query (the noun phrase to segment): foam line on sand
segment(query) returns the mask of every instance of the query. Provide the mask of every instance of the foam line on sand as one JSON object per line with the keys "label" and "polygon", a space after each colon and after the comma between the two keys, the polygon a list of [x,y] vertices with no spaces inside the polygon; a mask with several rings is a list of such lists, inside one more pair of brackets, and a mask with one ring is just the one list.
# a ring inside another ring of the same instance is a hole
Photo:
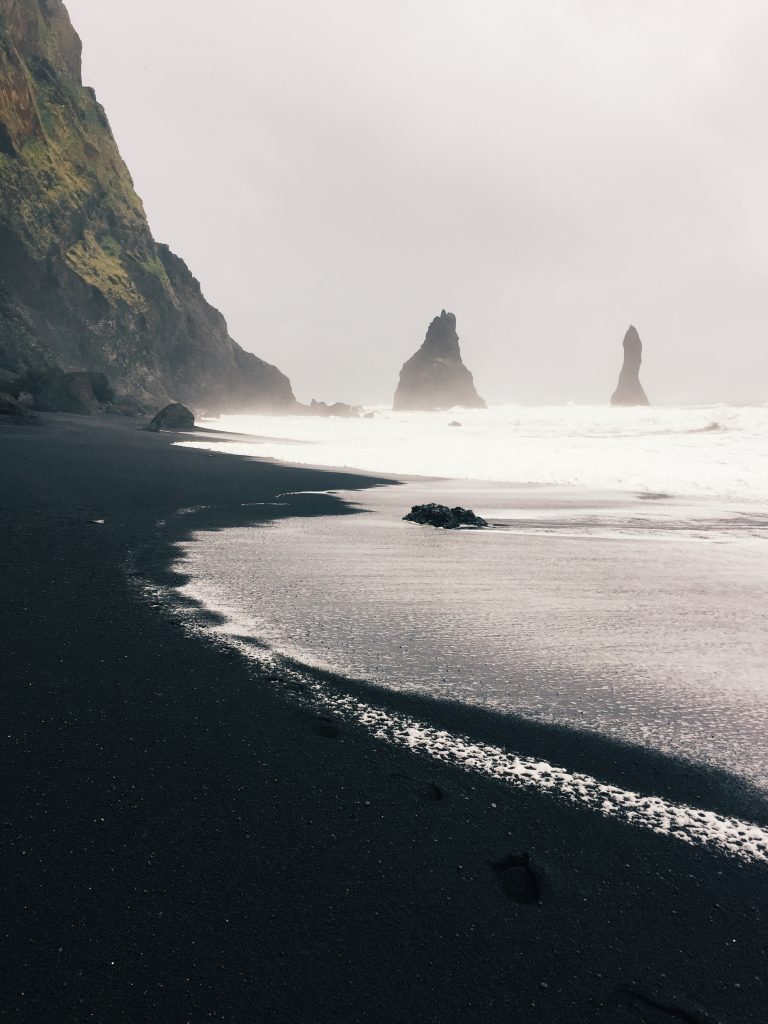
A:
{"label": "foam line on sand", "polygon": [[748,861],[768,862],[768,830],[752,823],[653,796],[647,796],[602,782],[588,775],[570,771],[545,761],[519,755],[500,747],[478,742],[372,706],[347,695],[332,694],[326,687],[313,682],[312,689],[317,699],[341,717],[362,724],[379,740],[403,746],[440,761],[493,777],[513,787],[535,789],[554,798],[586,807],[606,817],[622,819],[635,826],[672,836],[693,846],[713,847],[726,854]]}
{"label": "foam line on sand", "polygon": [[[587,808],[605,817],[621,819],[634,826],[672,837],[689,845],[714,849],[743,861],[768,863],[768,830],[754,823],[655,796],[645,795],[600,781],[594,777],[441,729],[407,716],[397,714],[336,690],[300,667],[288,667],[280,656],[227,632],[227,625],[219,623],[212,629],[217,641],[235,648],[248,658],[267,668],[274,683],[283,686],[292,699],[298,698],[311,704],[315,710],[361,726],[380,741],[407,748],[438,761],[488,776],[515,788],[532,789],[558,800]],[[178,607],[175,593],[144,581],[140,587],[149,599]],[[195,613],[185,617],[186,627],[197,633],[202,627]]]}

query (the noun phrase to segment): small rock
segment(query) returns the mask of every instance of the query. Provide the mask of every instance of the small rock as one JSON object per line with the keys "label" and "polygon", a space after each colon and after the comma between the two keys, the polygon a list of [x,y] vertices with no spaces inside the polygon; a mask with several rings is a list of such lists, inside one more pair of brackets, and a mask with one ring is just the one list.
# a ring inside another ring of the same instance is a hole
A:
{"label": "small rock", "polygon": [[458,506],[453,508],[435,503],[413,506],[410,512],[402,518],[406,521],[447,529],[457,529],[461,527],[468,527],[483,528],[488,526],[487,521],[478,516],[471,510]]}

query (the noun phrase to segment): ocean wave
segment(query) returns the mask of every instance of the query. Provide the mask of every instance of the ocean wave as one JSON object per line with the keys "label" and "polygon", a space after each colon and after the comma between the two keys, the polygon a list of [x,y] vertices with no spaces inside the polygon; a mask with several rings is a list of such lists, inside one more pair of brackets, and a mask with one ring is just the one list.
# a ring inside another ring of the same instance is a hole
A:
{"label": "ocean wave", "polygon": [[[507,405],[483,410],[448,410],[436,413],[398,413],[375,407],[373,419],[249,416],[226,416],[205,425],[255,437],[253,441],[227,442],[226,451],[319,466],[332,466],[386,474],[581,487],[609,491],[715,497],[730,501],[759,502],[768,499],[768,407],[717,406],[620,409],[601,406],[573,406],[527,407]],[[214,450],[222,445],[214,439],[182,443]],[[449,425],[458,418],[461,430]]]}

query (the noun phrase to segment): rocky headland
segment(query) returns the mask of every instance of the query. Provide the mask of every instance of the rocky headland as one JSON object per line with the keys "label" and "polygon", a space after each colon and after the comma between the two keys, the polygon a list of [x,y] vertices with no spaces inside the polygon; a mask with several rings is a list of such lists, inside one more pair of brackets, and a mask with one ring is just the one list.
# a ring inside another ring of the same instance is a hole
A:
{"label": "rocky headland", "polygon": [[624,360],[617,387],[611,398],[611,405],[634,406],[646,406],[650,404],[639,379],[639,372],[642,361],[642,342],[635,327],[630,324],[623,341]]}
{"label": "rocky headland", "polygon": [[174,399],[209,411],[286,410],[295,404],[290,382],[278,369],[242,349],[230,338],[223,315],[205,300],[200,285],[181,258],[154,240],[141,202],[114,139],[103,108],[81,78],[81,44],[61,0],[0,0],[0,369],[18,374],[51,369],[105,373],[115,390],[154,407]]}
{"label": "rocky headland", "polygon": [[416,353],[403,365],[393,404],[394,410],[428,411],[459,406],[470,408],[485,408],[486,404],[476,391],[471,373],[463,363],[459,346],[455,315],[443,309],[438,317],[434,318],[429,327],[424,341]]}

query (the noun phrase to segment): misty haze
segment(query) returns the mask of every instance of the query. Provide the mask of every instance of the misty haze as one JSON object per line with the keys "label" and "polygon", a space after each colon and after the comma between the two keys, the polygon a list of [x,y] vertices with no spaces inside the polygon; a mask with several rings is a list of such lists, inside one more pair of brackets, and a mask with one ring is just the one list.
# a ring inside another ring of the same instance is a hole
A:
{"label": "misty haze", "polygon": [[340,0],[298,4],[221,0],[213,17],[209,3],[193,0],[146,1],[73,0],[69,7],[85,43],[85,78],[104,103],[156,235],[184,254],[214,305],[225,311],[234,339],[288,372],[302,401],[389,402],[399,366],[423,337],[424,326],[443,306],[455,312],[480,390],[490,402],[600,402],[612,385],[614,352],[630,322],[654,348],[645,376],[658,403],[765,401],[768,355],[764,338],[768,154],[760,98],[768,88],[764,50],[768,12],[761,3],[614,2],[482,3],[395,0],[386,4]]}
{"label": "misty haze", "polygon": [[768,361],[765,342],[767,10],[756,2],[373,0],[0,0],[0,549],[3,553],[0,868],[6,881],[0,935],[0,1016],[12,1024],[273,1024],[764,1024],[768,1018]]}

